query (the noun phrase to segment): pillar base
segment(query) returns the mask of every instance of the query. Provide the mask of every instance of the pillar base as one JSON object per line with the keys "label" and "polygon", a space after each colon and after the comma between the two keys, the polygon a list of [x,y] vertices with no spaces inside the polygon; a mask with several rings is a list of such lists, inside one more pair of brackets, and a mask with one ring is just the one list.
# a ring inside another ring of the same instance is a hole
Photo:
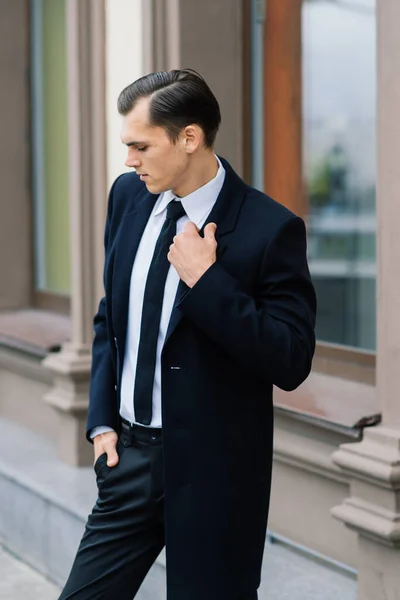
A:
{"label": "pillar base", "polygon": [[333,508],[331,514],[357,533],[359,551],[358,600],[397,600],[400,587],[398,576],[398,568],[400,558],[400,431],[381,426],[365,430],[363,440],[359,443],[342,445],[332,456],[333,461],[349,476],[351,496],[340,505]]}
{"label": "pillar base", "polygon": [[93,449],[86,439],[86,422],[89,399],[89,386],[91,366],[91,345],[83,345],[65,344],[60,352],[56,354],[51,354],[43,361],[43,365],[53,373],[54,384],[49,393],[45,395],[44,400],[55,409],[58,415],[58,448],[59,458],[68,464],[75,467],[82,466],[90,466],[93,462]]}

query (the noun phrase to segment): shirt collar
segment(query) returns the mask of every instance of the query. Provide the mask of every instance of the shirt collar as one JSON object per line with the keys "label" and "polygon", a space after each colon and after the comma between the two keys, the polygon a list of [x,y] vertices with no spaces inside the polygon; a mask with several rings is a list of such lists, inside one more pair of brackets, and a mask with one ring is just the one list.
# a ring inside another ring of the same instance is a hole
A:
{"label": "shirt collar", "polygon": [[[209,182],[200,188],[194,191],[186,196],[178,199],[181,201],[189,220],[195,223],[200,228],[204,219],[209,213],[214,205],[221,190],[225,179],[225,170],[217,155],[218,169],[216,176]],[[169,202],[177,198],[171,189],[161,194],[158,201],[158,205],[154,213],[155,216],[163,212],[166,208]]]}

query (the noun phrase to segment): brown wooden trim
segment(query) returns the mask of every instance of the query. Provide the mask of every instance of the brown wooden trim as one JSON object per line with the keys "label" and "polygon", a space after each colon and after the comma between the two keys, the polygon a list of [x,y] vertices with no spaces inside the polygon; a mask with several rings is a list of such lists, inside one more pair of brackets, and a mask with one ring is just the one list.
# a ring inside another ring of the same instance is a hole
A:
{"label": "brown wooden trim", "polygon": [[40,291],[34,291],[34,307],[37,309],[62,315],[70,315],[70,296],[64,295],[48,292]]}
{"label": "brown wooden trim", "polygon": [[361,350],[354,348],[333,344],[318,342],[317,345],[313,365],[313,371],[349,380],[374,386],[376,383],[376,357],[375,353]]}
{"label": "brown wooden trim", "polygon": [[243,144],[244,148],[243,157],[243,178],[248,184],[252,184],[252,162],[251,129],[251,0],[243,0],[243,12],[242,23],[243,31],[242,35],[243,43],[243,113],[242,117],[243,129]]}
{"label": "brown wooden trim", "polygon": [[297,214],[304,216],[306,207],[303,188],[302,165],[302,97],[301,18],[302,0],[268,0],[267,11],[264,32],[264,84],[265,188],[266,193],[270,195]]}

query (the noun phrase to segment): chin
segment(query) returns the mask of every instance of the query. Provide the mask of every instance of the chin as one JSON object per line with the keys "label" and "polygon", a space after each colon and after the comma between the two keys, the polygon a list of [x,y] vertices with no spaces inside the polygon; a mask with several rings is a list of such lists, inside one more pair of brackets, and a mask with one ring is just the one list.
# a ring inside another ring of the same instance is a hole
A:
{"label": "chin", "polygon": [[149,192],[154,194],[159,193],[157,186],[151,183],[146,181],[145,183],[146,187]]}
{"label": "chin", "polygon": [[170,189],[159,185],[149,182],[146,181],[145,184],[148,191],[153,194],[160,194],[168,189]]}

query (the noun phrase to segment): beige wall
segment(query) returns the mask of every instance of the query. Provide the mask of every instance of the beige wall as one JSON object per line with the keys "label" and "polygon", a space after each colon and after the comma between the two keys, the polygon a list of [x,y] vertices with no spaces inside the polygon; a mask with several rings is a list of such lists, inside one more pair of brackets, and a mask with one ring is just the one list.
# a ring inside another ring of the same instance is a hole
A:
{"label": "beige wall", "polygon": [[246,92],[244,87],[243,68],[244,45],[243,32],[243,0],[201,0],[144,0],[144,62],[147,71],[193,68],[203,75],[220,103],[222,118],[222,125],[217,138],[216,150],[230,161],[233,167],[242,175],[244,170],[244,147],[243,108]]}
{"label": "beige wall", "polygon": [[143,75],[142,24],[142,0],[106,0],[106,43],[107,119],[107,160],[108,164],[107,173],[108,186],[110,186],[116,177],[123,172],[129,170],[124,164],[125,158],[125,149],[120,140],[120,118],[116,107],[118,95],[126,85]]}
{"label": "beige wall", "polygon": [[352,440],[351,432],[339,432],[320,427],[317,421],[302,422],[296,417],[296,413],[279,411],[275,412],[274,457],[270,512],[268,525],[271,531],[332,559],[355,568],[357,564],[357,537],[354,532],[346,529],[329,514],[333,504],[342,502],[349,492],[349,481],[332,462],[332,454],[342,442]]}
{"label": "beige wall", "polygon": [[217,141],[217,151],[228,159],[239,173],[243,172],[244,155],[243,140],[243,25],[241,0],[204,0],[200,3],[196,0],[107,0],[107,128],[108,150],[108,179],[109,185],[124,169],[125,151],[119,140],[120,130],[120,119],[116,110],[116,102],[119,92],[128,84],[146,72],[188,67],[198,70],[206,79],[220,103],[222,115],[222,125]]}
{"label": "beige wall", "polygon": [[58,424],[55,412],[43,401],[43,396],[49,391],[51,383],[51,376],[42,368],[40,358],[21,353],[15,350],[0,347],[0,413],[1,419],[7,419],[41,435],[48,440],[55,442],[57,438],[57,428]]}
{"label": "beige wall", "polygon": [[2,252],[0,252],[0,309],[9,308],[18,308],[29,304],[31,291],[31,211],[30,166],[29,103],[28,58],[28,0],[14,0],[2,3],[2,17],[0,21],[0,63],[1,83],[0,106],[0,125],[2,140],[0,147],[0,236]]}
{"label": "beige wall", "polygon": [[[200,3],[196,0],[180,0],[179,57],[179,68],[189,67],[197,70],[204,76],[220,103],[222,118],[222,124],[217,139],[216,150],[230,161],[233,167],[242,175],[243,171],[243,98],[244,94],[243,83],[243,12],[241,0],[204,0]],[[177,68],[174,64],[169,68]]]}

